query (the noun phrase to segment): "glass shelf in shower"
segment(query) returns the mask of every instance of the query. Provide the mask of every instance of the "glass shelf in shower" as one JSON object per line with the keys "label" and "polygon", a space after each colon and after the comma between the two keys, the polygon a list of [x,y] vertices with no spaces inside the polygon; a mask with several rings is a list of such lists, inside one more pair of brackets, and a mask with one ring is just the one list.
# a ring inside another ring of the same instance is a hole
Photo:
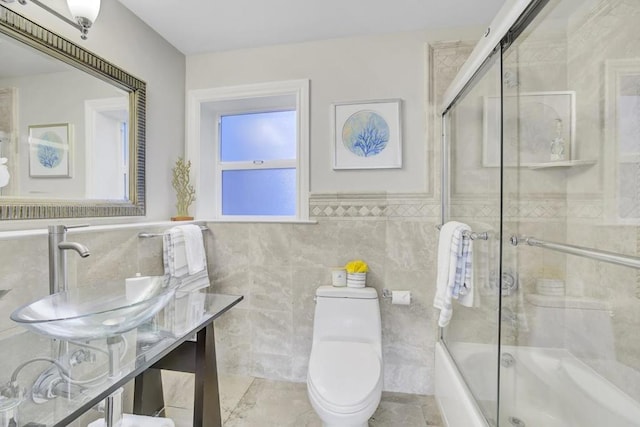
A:
{"label": "glass shelf in shower", "polygon": [[556,161],[550,162],[532,163],[523,165],[530,169],[536,170],[538,169],[557,168],[561,168],[583,166],[588,166],[596,164],[596,160],[570,160],[566,161]]}

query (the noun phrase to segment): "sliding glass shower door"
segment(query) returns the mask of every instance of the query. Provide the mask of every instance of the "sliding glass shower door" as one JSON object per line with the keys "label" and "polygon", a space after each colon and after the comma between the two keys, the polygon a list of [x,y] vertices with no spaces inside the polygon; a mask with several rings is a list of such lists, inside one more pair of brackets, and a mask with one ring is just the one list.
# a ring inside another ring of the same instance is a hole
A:
{"label": "sliding glass shower door", "polygon": [[503,277],[508,275],[519,284],[514,292],[502,296],[500,391],[500,425],[571,426],[605,426],[628,427],[640,425],[640,126],[640,1],[610,0],[550,0],[511,41],[503,42],[503,132],[504,218]]}
{"label": "sliding glass shower door", "polygon": [[488,420],[496,420],[498,411],[498,383],[499,303],[501,199],[501,56],[497,53],[487,60],[477,76],[443,116],[445,169],[443,188],[448,202],[444,203],[443,221],[457,221],[468,224],[476,234],[472,234],[474,295],[473,303],[467,308],[454,302],[452,319],[447,327],[443,329],[443,340],[482,412]]}

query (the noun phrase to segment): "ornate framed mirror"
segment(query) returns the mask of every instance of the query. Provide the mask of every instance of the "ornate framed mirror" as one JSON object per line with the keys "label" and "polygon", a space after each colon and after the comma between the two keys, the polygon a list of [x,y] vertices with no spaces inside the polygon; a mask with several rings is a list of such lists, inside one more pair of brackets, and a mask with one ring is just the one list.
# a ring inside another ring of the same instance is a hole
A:
{"label": "ornate framed mirror", "polygon": [[0,220],[85,217],[140,216],[145,214],[145,124],[146,84],[127,72],[5,7],[0,5]]}

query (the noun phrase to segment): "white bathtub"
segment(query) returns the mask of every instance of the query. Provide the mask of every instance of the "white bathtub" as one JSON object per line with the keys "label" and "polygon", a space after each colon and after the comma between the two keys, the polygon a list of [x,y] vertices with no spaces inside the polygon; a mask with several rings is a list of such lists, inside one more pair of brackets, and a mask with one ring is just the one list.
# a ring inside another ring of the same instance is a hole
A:
{"label": "white bathtub", "polygon": [[435,392],[436,398],[445,426],[454,427],[487,427],[488,425],[469,390],[447,350],[446,350],[441,342],[437,342],[435,353]]}
{"label": "white bathtub", "polygon": [[[501,350],[512,355],[514,362],[511,367],[502,367],[500,373],[500,426],[557,427],[600,427],[604,426],[635,427],[640,426],[640,403],[634,400],[566,350],[547,348],[503,346]],[[436,344],[436,396],[446,427],[486,427],[490,425],[486,420],[447,351],[441,343]],[[455,343],[453,350],[456,356],[456,362],[464,372],[473,372],[469,379],[472,388],[478,396],[495,395],[495,379],[481,373],[483,367],[497,365],[495,347],[481,344],[465,344]],[[495,373],[495,369],[486,371]]]}

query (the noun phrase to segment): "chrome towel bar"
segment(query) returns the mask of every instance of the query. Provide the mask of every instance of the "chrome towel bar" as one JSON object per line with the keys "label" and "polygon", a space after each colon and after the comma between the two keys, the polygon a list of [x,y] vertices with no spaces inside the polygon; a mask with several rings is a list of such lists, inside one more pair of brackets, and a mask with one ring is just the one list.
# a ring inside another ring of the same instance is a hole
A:
{"label": "chrome towel bar", "polygon": [[[155,233],[142,232],[138,233],[138,238],[145,238],[162,237],[162,236],[167,233]],[[199,226],[202,231],[206,231],[210,229],[209,228],[201,225]]]}
{"label": "chrome towel bar", "polygon": [[524,242],[530,246],[534,246],[548,249],[569,254],[619,265],[640,269],[640,258],[638,257],[611,252],[585,247],[561,243],[546,241],[531,237],[512,235],[509,240],[514,247]]}
{"label": "chrome towel bar", "polygon": [[[489,233],[487,232],[479,232],[481,233],[470,231],[465,231],[462,233],[463,237],[463,238],[467,238],[473,240],[488,240],[489,238]],[[440,225],[436,225],[436,227],[439,231],[442,227],[442,225],[438,224]]]}

